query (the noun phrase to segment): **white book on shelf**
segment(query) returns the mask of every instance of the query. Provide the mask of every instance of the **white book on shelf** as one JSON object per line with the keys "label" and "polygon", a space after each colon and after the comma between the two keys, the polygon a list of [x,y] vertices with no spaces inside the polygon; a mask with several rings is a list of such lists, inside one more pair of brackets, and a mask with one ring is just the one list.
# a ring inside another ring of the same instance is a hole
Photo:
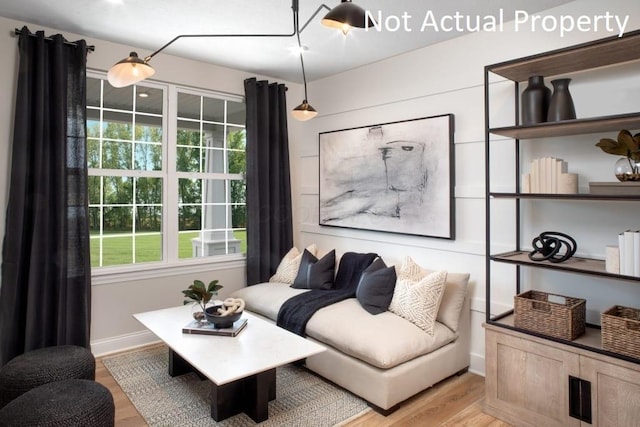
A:
{"label": "white book on shelf", "polygon": [[550,158],[549,168],[550,180],[549,187],[549,191],[547,192],[555,194],[557,193],[557,166],[558,160],[554,158]]}
{"label": "white book on shelf", "polygon": [[538,167],[538,163],[537,159],[531,162],[530,181],[530,192],[533,193],[539,193],[538,184],[538,179],[539,172]]}
{"label": "white book on shelf", "polygon": [[605,270],[610,273],[616,274],[620,274],[620,266],[619,259],[620,261],[619,247],[614,245],[607,245],[605,248]]}
{"label": "white book on shelf", "polygon": [[634,233],[631,229],[624,232],[624,243],[625,247],[624,252],[625,267],[624,265],[625,274],[629,276],[634,276],[634,261],[635,257],[634,250]]}
{"label": "white book on shelf", "polygon": [[540,161],[540,193],[549,193],[549,172],[547,169],[547,165],[549,162],[549,157],[543,157]]}
{"label": "white book on shelf", "polygon": [[624,233],[620,233],[618,236],[619,259],[619,271],[621,275],[625,275],[627,274],[625,268],[625,250]]}
{"label": "white book on shelf", "polygon": [[562,194],[578,194],[578,175],[574,173],[563,173],[559,175],[557,183],[558,185],[557,193]]}
{"label": "white book on shelf", "polygon": [[633,276],[640,277],[640,230],[633,231],[633,255],[634,253],[633,260]]}

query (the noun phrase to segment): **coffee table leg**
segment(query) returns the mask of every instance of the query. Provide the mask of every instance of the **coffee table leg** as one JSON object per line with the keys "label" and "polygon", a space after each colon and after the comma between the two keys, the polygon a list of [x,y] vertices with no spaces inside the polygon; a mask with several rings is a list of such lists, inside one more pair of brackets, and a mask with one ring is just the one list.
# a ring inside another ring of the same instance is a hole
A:
{"label": "coffee table leg", "polygon": [[212,382],[211,394],[211,417],[218,422],[244,411],[250,417],[257,423],[264,421],[268,419],[268,402],[275,399],[276,383],[276,370],[272,369],[261,373],[220,386],[217,385]]}
{"label": "coffee table leg", "polygon": [[179,355],[170,348],[169,349],[168,368],[168,372],[171,377],[173,377],[185,374],[194,371],[193,367]]}
{"label": "coffee table leg", "polygon": [[253,376],[246,379],[245,386],[244,412],[257,423],[259,423],[268,419],[268,401],[275,399],[275,392],[276,370],[272,369]]}
{"label": "coffee table leg", "polygon": [[243,380],[239,380],[234,382],[219,386],[212,382],[210,398],[211,398],[211,416],[215,421],[219,422],[225,419],[242,412],[243,396]]}

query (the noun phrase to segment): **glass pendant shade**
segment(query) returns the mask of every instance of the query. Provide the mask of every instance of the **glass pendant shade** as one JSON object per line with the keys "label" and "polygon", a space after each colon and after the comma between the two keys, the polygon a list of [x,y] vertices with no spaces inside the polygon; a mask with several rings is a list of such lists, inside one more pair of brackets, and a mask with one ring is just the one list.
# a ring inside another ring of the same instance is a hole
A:
{"label": "glass pendant shade", "polygon": [[134,84],[151,76],[155,73],[155,70],[143,60],[139,58],[136,52],[131,52],[129,56],[115,64],[111,68],[108,72],[107,79],[112,86],[119,88]]}
{"label": "glass pendant shade", "polygon": [[373,27],[374,23],[371,19],[366,17],[365,10],[351,2],[351,0],[342,0],[341,4],[330,10],[324,17],[321,22],[323,25],[341,30],[345,35],[349,30],[349,29],[354,27],[358,28]]}
{"label": "glass pendant shade", "polygon": [[292,110],[292,116],[297,120],[302,121],[306,121],[311,119],[315,117],[318,113],[305,99],[303,102]]}

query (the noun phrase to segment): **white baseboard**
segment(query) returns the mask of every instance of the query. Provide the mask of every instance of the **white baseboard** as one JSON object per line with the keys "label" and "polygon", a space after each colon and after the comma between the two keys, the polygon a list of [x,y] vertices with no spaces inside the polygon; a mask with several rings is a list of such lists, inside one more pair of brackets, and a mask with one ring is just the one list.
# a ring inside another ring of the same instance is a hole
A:
{"label": "white baseboard", "polygon": [[91,344],[91,350],[95,357],[99,357],[114,353],[132,349],[159,342],[161,341],[154,334],[146,330],[100,340],[92,341]]}
{"label": "white baseboard", "polygon": [[478,354],[472,352],[470,355],[470,366],[469,371],[473,373],[485,377],[485,358],[484,354]]}

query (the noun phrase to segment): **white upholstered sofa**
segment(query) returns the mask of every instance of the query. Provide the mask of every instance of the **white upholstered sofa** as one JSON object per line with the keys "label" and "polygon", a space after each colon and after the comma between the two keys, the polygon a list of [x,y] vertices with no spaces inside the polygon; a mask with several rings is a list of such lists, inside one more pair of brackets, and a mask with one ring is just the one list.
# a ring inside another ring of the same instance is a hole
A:
{"label": "white upholstered sofa", "polygon": [[[307,321],[305,333],[307,338],[325,346],[328,350],[305,360],[307,368],[363,398],[375,409],[384,414],[392,412],[402,402],[410,397],[455,374],[464,372],[468,369],[470,358],[470,316],[468,284],[469,274],[448,273],[432,336],[415,324],[389,311],[374,315],[365,310],[356,298],[349,298],[320,309]],[[292,288],[288,283],[268,282],[242,288],[231,296],[245,299],[247,309],[275,323],[282,305],[290,298],[309,290]]]}

